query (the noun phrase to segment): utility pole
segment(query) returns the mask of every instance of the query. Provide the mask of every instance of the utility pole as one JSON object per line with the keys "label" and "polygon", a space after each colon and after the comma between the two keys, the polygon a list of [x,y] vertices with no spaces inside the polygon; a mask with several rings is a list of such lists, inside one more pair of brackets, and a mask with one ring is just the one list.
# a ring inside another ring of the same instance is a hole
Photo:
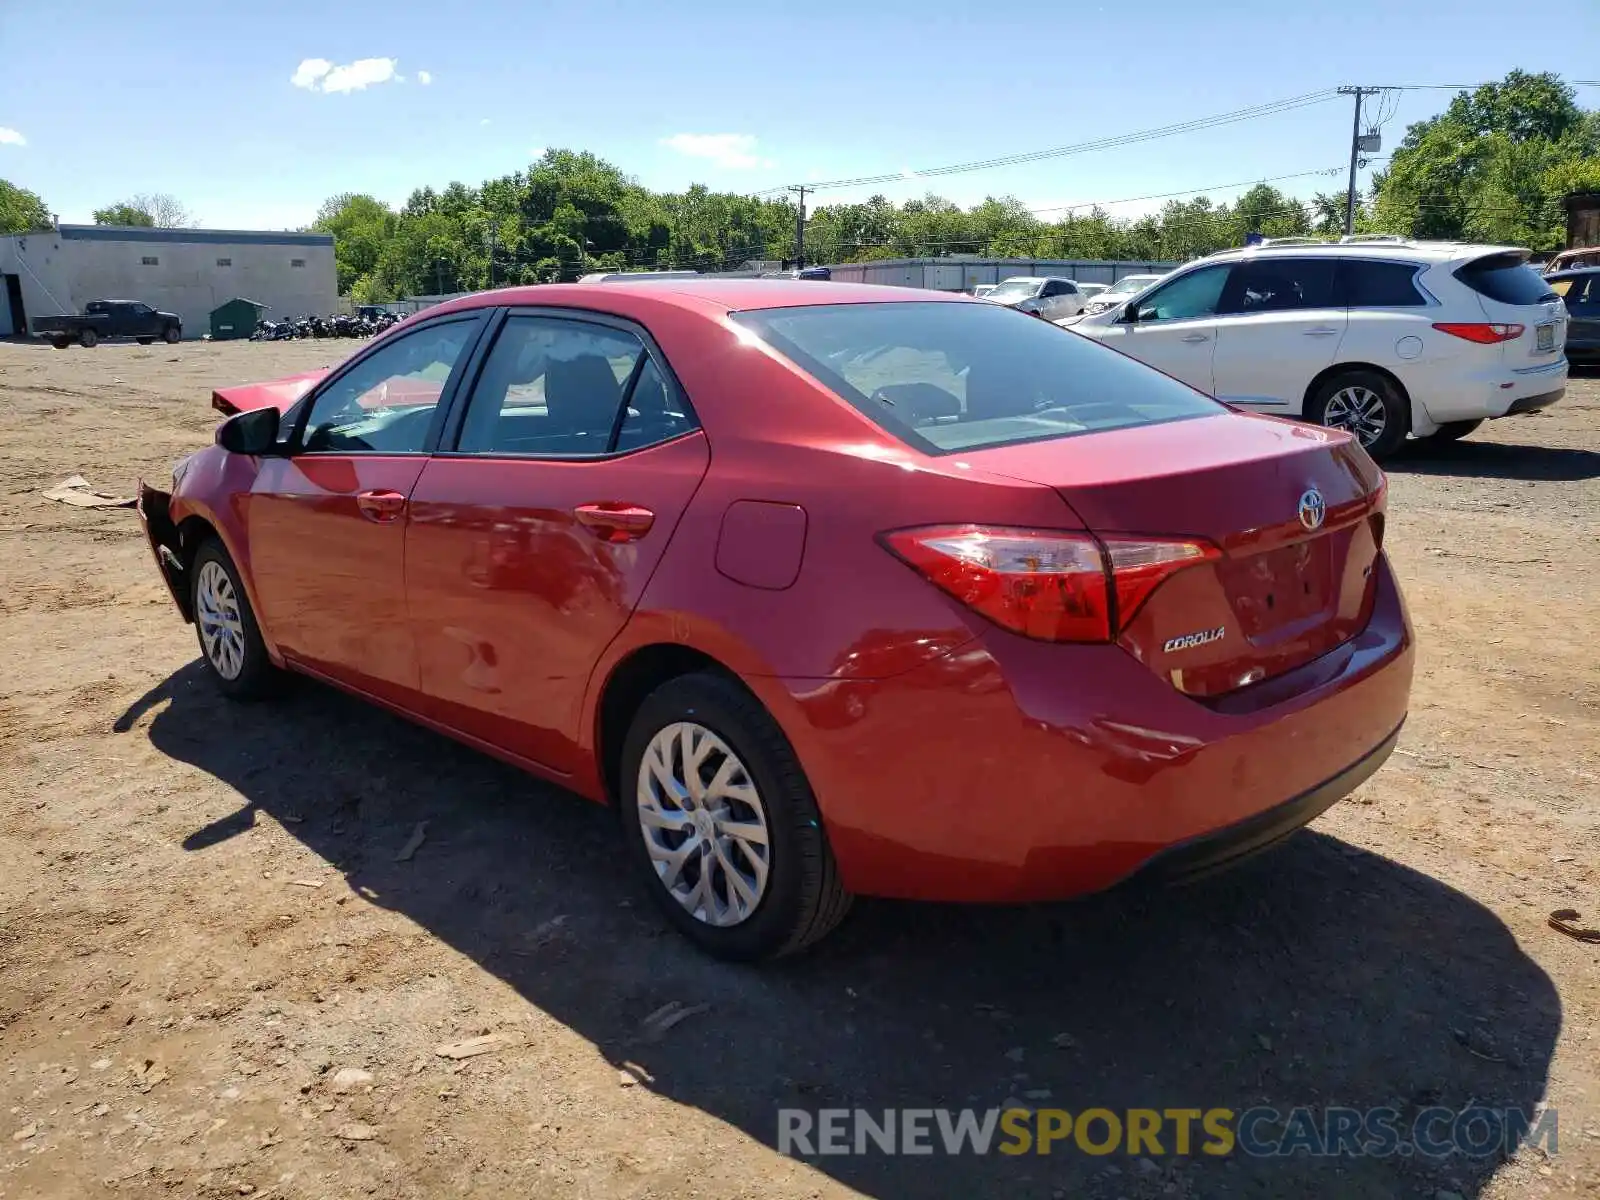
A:
{"label": "utility pole", "polygon": [[795,263],[797,271],[803,269],[805,265],[804,235],[805,215],[805,197],[808,189],[801,184],[787,188],[790,193],[797,193],[798,199],[796,221],[795,252]]}
{"label": "utility pole", "polygon": [[1361,138],[1360,126],[1363,96],[1378,94],[1381,89],[1356,86],[1341,86],[1337,93],[1354,96],[1354,109],[1350,153],[1346,210],[1344,230],[1346,236],[1352,235],[1356,206],[1356,176]]}
{"label": "utility pole", "polygon": [[488,286],[491,291],[495,285],[495,267],[494,258],[496,247],[497,221],[491,218],[488,223],[487,237],[488,247]]}

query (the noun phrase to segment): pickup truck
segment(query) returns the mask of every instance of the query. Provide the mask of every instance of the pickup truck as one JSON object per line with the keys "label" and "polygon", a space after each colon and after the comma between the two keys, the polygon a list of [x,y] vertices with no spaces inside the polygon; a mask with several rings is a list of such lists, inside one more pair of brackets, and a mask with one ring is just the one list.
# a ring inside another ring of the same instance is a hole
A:
{"label": "pickup truck", "polygon": [[74,340],[86,348],[95,346],[99,341],[115,338],[132,338],[142,345],[149,345],[158,338],[170,344],[179,341],[182,335],[181,319],[175,314],[156,310],[141,302],[113,300],[95,300],[86,304],[82,314],[38,317],[32,322],[35,336],[48,340],[58,349],[66,349]]}

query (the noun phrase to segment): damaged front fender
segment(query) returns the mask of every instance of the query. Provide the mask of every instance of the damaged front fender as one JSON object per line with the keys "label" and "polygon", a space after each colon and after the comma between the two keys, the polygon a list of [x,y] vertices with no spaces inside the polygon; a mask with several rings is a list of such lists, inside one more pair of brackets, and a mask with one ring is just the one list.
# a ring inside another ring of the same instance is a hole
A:
{"label": "damaged front fender", "polygon": [[171,595],[186,622],[193,622],[191,594],[179,532],[170,515],[171,494],[151,486],[140,479],[135,507],[154,558]]}

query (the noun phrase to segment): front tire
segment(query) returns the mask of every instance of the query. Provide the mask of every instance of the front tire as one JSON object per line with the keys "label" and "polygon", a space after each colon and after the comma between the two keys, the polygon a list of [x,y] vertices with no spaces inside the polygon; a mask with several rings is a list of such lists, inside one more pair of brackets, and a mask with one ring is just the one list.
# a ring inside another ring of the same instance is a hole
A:
{"label": "front tire", "polygon": [[1316,423],[1352,433],[1374,459],[1382,459],[1394,453],[1406,439],[1410,425],[1409,403],[1391,379],[1376,372],[1356,369],[1335,374],[1321,384],[1311,402],[1307,416]]}
{"label": "front tire", "polygon": [[94,348],[97,344],[98,340],[98,336],[96,331],[92,329],[85,329],[80,332],[78,340],[80,345],[86,348]]}
{"label": "front tire", "polygon": [[238,572],[220,541],[213,536],[199,548],[191,566],[191,608],[203,657],[219,689],[232,700],[254,700],[273,693],[281,679],[278,670],[272,665]]}
{"label": "front tire", "polygon": [[1469,435],[1484,423],[1483,419],[1472,419],[1441,424],[1434,433],[1422,436],[1419,440],[1426,443],[1438,445],[1456,442]]}
{"label": "front tire", "polygon": [[176,327],[170,326],[163,332],[163,340],[169,345],[177,343],[181,337],[181,330]]}
{"label": "front tire", "polygon": [[617,801],[628,855],[657,904],[677,929],[710,955],[732,961],[759,961],[797,952],[817,941],[838,924],[850,907],[808,782],[785,735],[759,702],[734,681],[709,672],[671,679],[648,696],[633,719],[624,747]]}

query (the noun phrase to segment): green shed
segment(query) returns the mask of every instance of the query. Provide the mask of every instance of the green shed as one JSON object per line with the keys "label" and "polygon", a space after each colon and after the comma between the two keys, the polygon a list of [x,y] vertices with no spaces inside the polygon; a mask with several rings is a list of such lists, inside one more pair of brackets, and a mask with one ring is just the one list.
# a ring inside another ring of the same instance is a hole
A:
{"label": "green shed", "polygon": [[250,337],[262,314],[270,306],[249,299],[236,297],[215,308],[210,314],[210,332],[213,340],[245,339]]}

